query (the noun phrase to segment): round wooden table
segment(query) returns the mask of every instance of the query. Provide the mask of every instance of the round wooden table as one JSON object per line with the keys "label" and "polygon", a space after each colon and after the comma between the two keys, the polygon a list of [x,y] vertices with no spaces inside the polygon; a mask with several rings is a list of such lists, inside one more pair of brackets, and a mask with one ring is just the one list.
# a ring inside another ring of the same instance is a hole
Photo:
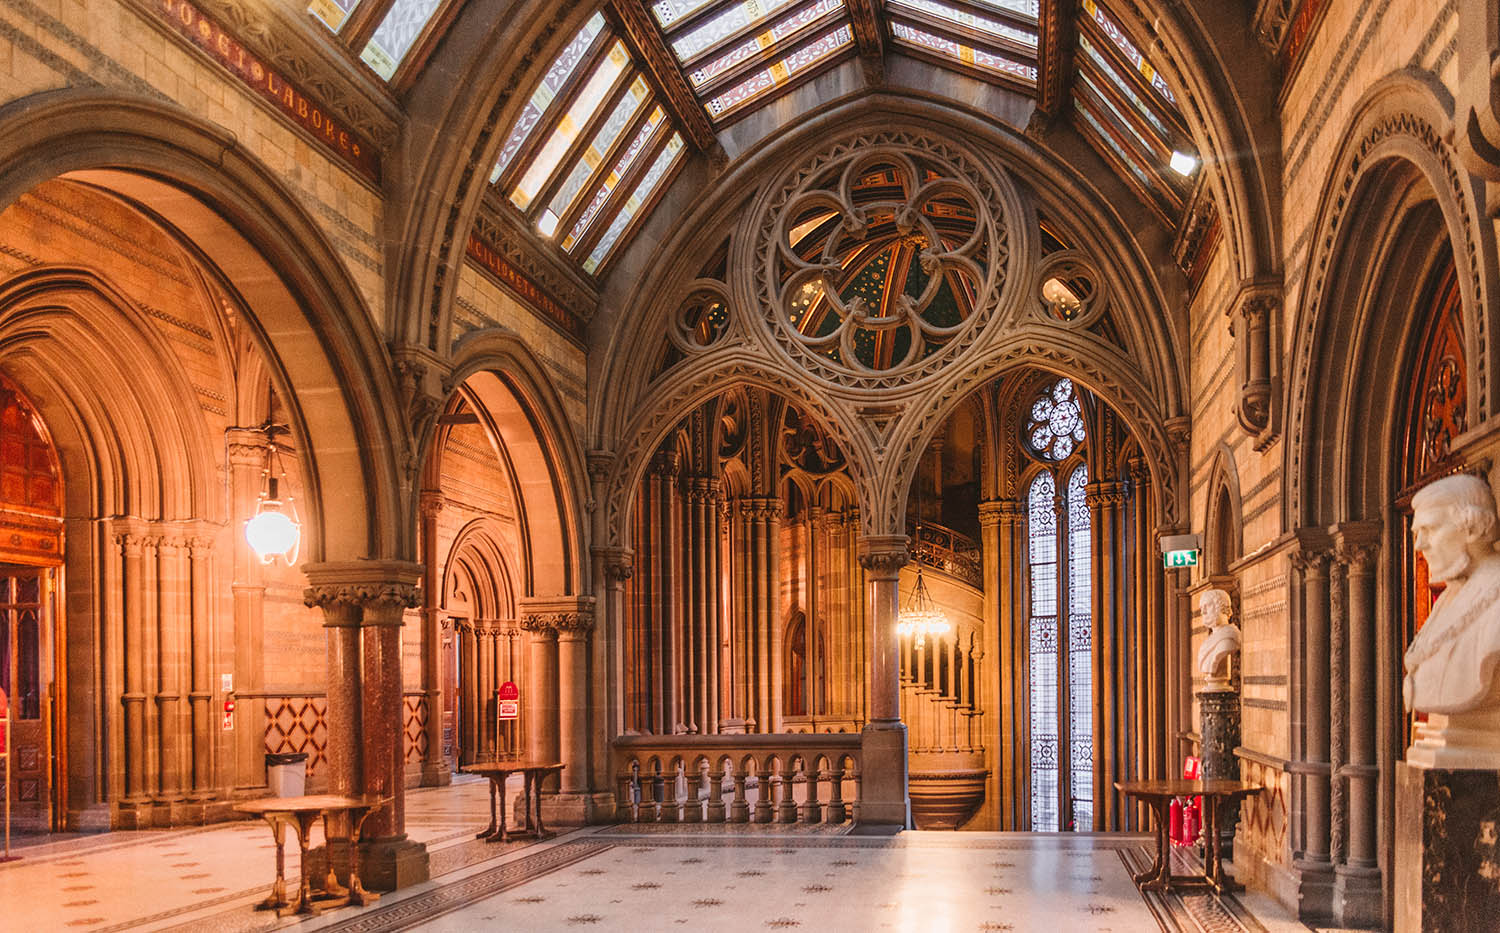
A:
{"label": "round wooden table", "polygon": [[[544,838],[546,834],[542,821],[540,802],[540,784],[550,773],[560,773],[565,765],[556,762],[520,760],[474,763],[463,768],[463,772],[487,777],[490,782],[491,821],[488,828],[477,834],[476,838],[505,843],[513,836]],[[523,774],[523,829],[515,833],[508,832],[504,785],[510,775],[518,772]]]}
{"label": "round wooden table", "polygon": [[[1149,869],[1133,876],[1136,883],[1144,890],[1168,890],[1206,887],[1220,894],[1226,889],[1218,847],[1218,813],[1220,806],[1260,792],[1262,785],[1224,779],[1194,780],[1176,779],[1171,780],[1148,780],[1115,782],[1114,787],[1128,796],[1138,798],[1151,807],[1156,816],[1157,844],[1154,863]],[[1201,796],[1204,802],[1204,819],[1203,836],[1206,840],[1203,875],[1173,876],[1169,856],[1168,809],[1173,798]]]}

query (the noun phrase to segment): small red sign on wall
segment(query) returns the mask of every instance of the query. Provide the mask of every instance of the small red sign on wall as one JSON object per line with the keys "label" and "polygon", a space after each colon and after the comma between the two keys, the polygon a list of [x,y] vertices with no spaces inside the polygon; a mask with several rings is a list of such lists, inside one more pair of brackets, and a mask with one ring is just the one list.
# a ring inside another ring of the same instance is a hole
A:
{"label": "small red sign on wall", "polygon": [[497,691],[497,699],[502,701],[519,699],[519,690],[517,686],[514,682],[508,681],[501,684]]}

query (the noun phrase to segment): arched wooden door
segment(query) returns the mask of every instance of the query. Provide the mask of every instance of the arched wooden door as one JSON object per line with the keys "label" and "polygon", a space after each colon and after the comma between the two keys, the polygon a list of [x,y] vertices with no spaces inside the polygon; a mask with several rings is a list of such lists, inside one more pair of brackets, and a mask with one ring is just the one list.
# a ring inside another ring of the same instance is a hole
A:
{"label": "arched wooden door", "polygon": [[61,572],[62,538],[60,477],[57,457],[34,407],[14,384],[0,375],[0,685],[9,699],[12,725],[9,737],[12,823],[16,828],[46,831],[56,828],[56,816],[63,812],[67,711],[58,706],[64,693],[57,646],[64,644],[56,597]]}

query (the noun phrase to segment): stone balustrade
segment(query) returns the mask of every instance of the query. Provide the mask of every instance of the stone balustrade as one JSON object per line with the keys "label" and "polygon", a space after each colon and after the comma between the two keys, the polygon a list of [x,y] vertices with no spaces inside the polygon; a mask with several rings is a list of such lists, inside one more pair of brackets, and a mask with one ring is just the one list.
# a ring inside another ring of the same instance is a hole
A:
{"label": "stone balustrade", "polygon": [[612,759],[621,821],[641,823],[839,823],[859,821],[861,776],[861,735],[852,733],[680,736],[625,736],[614,741]]}

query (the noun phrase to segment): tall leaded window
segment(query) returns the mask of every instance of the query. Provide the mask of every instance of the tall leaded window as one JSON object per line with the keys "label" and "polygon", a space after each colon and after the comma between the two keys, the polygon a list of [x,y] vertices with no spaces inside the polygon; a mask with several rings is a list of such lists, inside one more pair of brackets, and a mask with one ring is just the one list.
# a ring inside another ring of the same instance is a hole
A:
{"label": "tall leaded window", "polygon": [[1091,521],[1086,496],[1089,469],[1083,461],[1085,433],[1082,408],[1072,381],[1063,378],[1046,389],[1033,403],[1023,439],[1025,448],[1044,465],[1028,486],[1029,647],[1031,746],[1031,824],[1034,831],[1087,830],[1093,828],[1093,710],[1091,589],[1092,581]]}

